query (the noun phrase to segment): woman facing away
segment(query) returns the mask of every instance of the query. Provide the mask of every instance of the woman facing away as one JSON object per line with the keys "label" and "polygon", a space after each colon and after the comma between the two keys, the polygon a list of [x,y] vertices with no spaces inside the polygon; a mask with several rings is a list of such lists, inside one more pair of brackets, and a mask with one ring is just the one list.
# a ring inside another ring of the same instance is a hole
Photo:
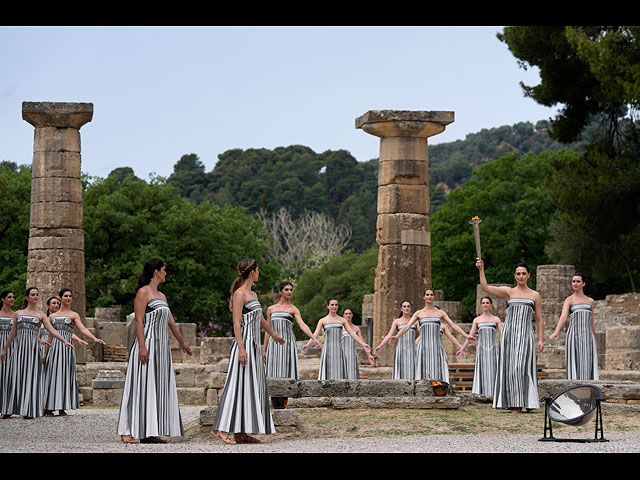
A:
{"label": "woman facing away", "polygon": [[[403,328],[390,338],[389,342],[393,345],[415,324],[419,323],[420,334],[416,349],[416,360],[415,379],[432,379],[447,382],[449,381],[448,364],[446,355],[442,341],[442,335],[445,327],[452,329],[475,345],[475,338],[471,337],[450,319],[447,313],[434,305],[435,297],[435,290],[431,288],[426,288],[423,295],[425,306],[414,313],[410,320]],[[451,337],[457,346],[462,347],[452,335]]]}
{"label": "woman facing away", "polygon": [[282,281],[279,287],[280,296],[278,302],[267,308],[267,322],[278,335],[285,339],[285,344],[278,344],[269,334],[265,332],[263,347],[263,355],[265,360],[267,377],[288,378],[298,380],[299,376],[298,371],[297,350],[296,339],[293,330],[294,320],[304,334],[306,334],[318,346],[322,348],[322,344],[303,320],[298,307],[291,303],[291,299],[293,292],[293,285],[287,281]]}
{"label": "woman facing away", "polygon": [[599,380],[597,344],[595,338],[595,329],[593,312],[595,303],[593,299],[585,295],[583,290],[586,284],[583,274],[577,273],[572,276],[571,285],[574,293],[565,299],[561,315],[556,328],[549,338],[553,340],[557,339],[561,330],[569,317],[570,322],[565,341],[566,378],[572,380]]}
{"label": "woman facing away", "polygon": [[[408,331],[398,340],[395,351],[393,368],[392,379],[396,379],[415,380],[416,351],[416,339],[419,334],[416,326],[412,325]],[[380,343],[374,350],[374,355],[378,356],[384,346],[388,344],[392,336],[400,331],[408,324],[412,317],[412,303],[408,300],[404,300],[401,304],[401,309],[400,316],[393,321],[387,334]]]}
{"label": "woman facing away", "polygon": [[[342,348],[342,332],[344,328],[357,344],[358,343],[369,355],[371,351],[370,347],[358,336],[345,319],[337,314],[339,306],[338,299],[331,297],[327,302],[328,314],[319,320],[314,333],[316,337],[324,330],[325,339],[322,350],[319,369],[318,380],[347,379],[346,364]],[[301,348],[304,355],[311,344],[311,340]],[[375,361],[370,355],[370,362],[372,365]]]}
{"label": "woman facing away", "polygon": [[29,287],[26,291],[22,306],[15,314],[15,318],[5,345],[0,356],[0,362],[4,362],[9,348],[15,339],[15,344],[11,351],[11,373],[6,386],[6,396],[2,406],[2,418],[7,418],[13,414],[20,415],[27,419],[43,416],[43,370],[39,336],[41,323],[49,333],[49,337],[59,340],[65,347],[73,349],[73,345],[58,333],[52,326],[47,316],[37,308],[39,293],[37,287]]}
{"label": "woman facing away", "polygon": [[184,431],[179,408],[177,391],[168,332],[170,330],[184,352],[191,356],[191,350],[182,335],[168,306],[166,297],[157,287],[165,282],[167,274],[164,262],[158,258],[151,258],[146,262],[138,279],[134,308],[136,338],[130,351],[119,414],[117,432],[124,443],[166,443],[160,436],[182,436]]}
{"label": "woman facing away", "polygon": [[[233,324],[234,340],[231,350],[228,371],[224,388],[221,394],[215,419],[212,426],[212,433],[225,444],[242,443],[259,443],[259,440],[248,434],[269,434],[276,433],[270,409],[264,362],[261,352],[260,331],[261,327],[270,335],[277,344],[283,345],[286,341],[273,330],[264,318],[257,294],[252,290],[253,284],[259,280],[259,270],[256,261],[250,258],[244,258],[237,266],[238,274],[231,287],[231,307],[233,315]],[[234,438],[230,438],[230,433],[234,433]]]}
{"label": "woman facing away", "polygon": [[[469,333],[472,337],[478,334],[478,342],[476,352],[472,389],[472,393],[482,395],[493,396],[495,383],[499,351],[499,347],[496,334],[502,332],[502,322],[498,316],[491,314],[492,300],[489,296],[481,297],[481,304],[482,314],[476,317],[473,321],[471,329]],[[455,354],[458,358],[465,353],[468,343],[466,340],[461,349]]]}
{"label": "woman facing away", "polygon": [[[537,353],[543,352],[543,332],[544,328],[541,310],[541,299],[540,294],[527,286],[530,275],[529,267],[521,262],[515,266],[514,276],[516,283],[515,287],[489,285],[486,280],[483,261],[477,257],[476,265],[479,270],[480,283],[484,293],[507,299],[507,309],[500,340],[500,346],[493,402],[494,408],[511,409],[512,412],[520,412],[524,408],[529,410],[539,408],[537,372]],[[538,331],[538,341],[536,346],[533,323],[534,315]]]}
{"label": "woman facing away", "polygon": [[[76,359],[75,350],[66,348],[59,341],[54,339],[46,348],[43,356],[44,366],[44,415],[52,415],[53,410],[58,410],[60,416],[65,416],[68,409],[77,409],[79,405],[79,399],[76,374]],[[52,326],[70,343],[76,338],[73,332],[75,327],[85,336],[94,342],[105,345],[104,341],[95,337],[84,325],[78,313],[71,310],[72,292],[69,288],[64,288],[59,292],[61,308],[50,314],[49,318]]]}

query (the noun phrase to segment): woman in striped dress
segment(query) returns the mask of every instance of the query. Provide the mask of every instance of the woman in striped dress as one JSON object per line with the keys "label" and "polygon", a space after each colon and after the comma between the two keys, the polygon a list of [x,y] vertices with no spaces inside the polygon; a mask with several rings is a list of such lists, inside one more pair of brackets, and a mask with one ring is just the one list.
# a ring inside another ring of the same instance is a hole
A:
{"label": "woman in striped dress", "polygon": [[[15,295],[13,291],[9,290],[5,290],[0,293],[0,300],[2,303],[2,308],[0,311],[0,352],[4,348],[12,326],[14,321],[15,313],[12,308],[15,300]],[[2,407],[5,401],[6,391],[6,386],[9,385],[11,363],[8,359],[7,361],[0,363],[0,411],[2,411]],[[7,353],[7,358],[11,360],[11,349]]]}
{"label": "woman in striped dress", "polygon": [[[355,380],[360,378],[359,373],[359,360],[355,342],[347,330],[343,328],[341,340],[342,348],[345,361],[345,371],[346,379]],[[364,342],[360,328],[352,323],[352,320],[354,316],[353,310],[347,307],[343,312],[342,316],[351,329],[355,332],[358,337]],[[370,352],[367,352],[370,363],[374,364],[375,362]]]}
{"label": "woman in striped dress", "polygon": [[[509,409],[513,412],[520,412],[524,408],[528,410],[539,408],[537,372],[537,353],[543,352],[543,332],[544,328],[541,311],[541,298],[539,293],[529,288],[527,283],[531,272],[526,264],[516,264],[514,275],[516,282],[515,287],[489,285],[486,280],[483,261],[478,258],[475,263],[479,270],[481,287],[485,293],[507,299],[506,316],[501,334],[499,355],[494,392],[493,407],[499,409]],[[538,331],[538,341],[536,345],[533,323],[534,314]]]}
{"label": "woman in striped dress", "polygon": [[15,319],[3,350],[0,356],[0,362],[4,362],[10,345],[15,340],[11,353],[11,374],[7,387],[7,395],[3,403],[1,412],[4,418],[13,414],[20,415],[27,419],[43,416],[43,372],[39,338],[40,324],[44,324],[49,333],[49,337],[57,339],[67,347],[73,349],[73,345],[58,333],[51,325],[45,314],[37,309],[39,290],[35,287],[30,287],[26,291],[22,309],[15,312]]}
{"label": "woman in striped dress", "polygon": [[[412,325],[408,331],[398,340],[395,351],[392,379],[415,380],[416,351],[416,340],[418,333],[416,326]],[[388,344],[392,336],[406,326],[412,317],[412,303],[408,300],[404,300],[401,305],[401,316],[395,319],[392,324],[388,333],[380,343],[374,350],[374,355],[378,356],[384,346]]]}
{"label": "woman in striped dress", "polygon": [[570,323],[565,340],[566,378],[572,380],[599,380],[597,344],[595,338],[595,329],[593,317],[594,300],[584,294],[583,290],[586,285],[583,274],[577,273],[572,276],[571,286],[575,293],[565,299],[562,312],[556,328],[549,338],[553,340],[557,339],[568,317],[570,317]]}
{"label": "woman in striped dress", "polygon": [[[398,332],[390,338],[390,343],[395,344],[415,323],[419,325],[420,334],[416,349],[416,358],[415,379],[429,379],[449,382],[448,363],[442,340],[441,326],[447,325],[475,345],[475,338],[471,337],[450,319],[446,312],[433,305],[435,298],[435,290],[427,288],[424,293],[425,306],[413,314],[411,320]],[[462,346],[451,335],[457,345]]]}
{"label": "woman in striped dress", "polygon": [[293,286],[289,281],[284,281],[279,286],[280,296],[278,302],[267,309],[267,322],[278,335],[285,339],[285,343],[280,345],[266,332],[264,338],[263,351],[266,367],[266,376],[269,377],[298,379],[297,345],[293,327],[295,321],[303,333],[309,337],[321,348],[322,344],[302,319],[299,309],[291,303],[291,297],[293,293]]}
{"label": "woman in striped dress", "polygon": [[[66,409],[77,409],[79,405],[79,399],[76,372],[76,359],[75,350],[66,348],[58,341],[54,339],[45,349],[44,358],[44,414],[50,416],[54,410],[58,410],[60,416],[66,416]],[[104,341],[95,337],[84,325],[78,313],[71,310],[72,292],[69,288],[64,288],[59,292],[61,308],[49,316],[52,325],[70,344],[76,337],[73,333],[75,326],[84,335],[96,343],[106,345]]]}
{"label": "woman in striped dress", "polygon": [[[491,313],[492,300],[489,296],[481,297],[481,302],[482,314],[476,317],[473,321],[469,334],[474,337],[477,332],[478,336],[478,344],[476,350],[474,373],[472,388],[472,393],[482,395],[493,396],[495,384],[499,350],[496,334],[502,331],[502,324],[501,319]],[[459,357],[464,353],[466,353],[467,341],[465,342],[455,355]]]}
{"label": "woman in striped dress", "polygon": [[[325,337],[323,345],[318,376],[318,380],[328,380],[347,379],[346,362],[342,347],[342,332],[344,328],[353,339],[370,355],[371,350],[370,347],[358,336],[345,319],[337,314],[339,306],[337,298],[330,298],[327,303],[328,315],[319,320],[314,333],[316,338],[323,329]],[[311,343],[311,339],[302,349],[302,353],[305,354]],[[372,356],[370,356],[370,364],[376,363]]]}
{"label": "woman in striped dress", "polygon": [[[257,295],[252,289],[253,284],[259,280],[259,270],[255,259],[244,258],[237,266],[238,275],[231,288],[231,306],[233,314],[233,323],[234,341],[231,349],[227,376],[224,388],[220,396],[216,417],[212,426],[212,433],[226,444],[241,443],[259,443],[259,440],[248,434],[274,434],[275,430],[270,409],[264,362],[261,346],[260,331],[261,327],[280,345],[285,344],[285,339],[278,335],[265,320]],[[234,433],[234,439],[230,438],[230,433]]]}
{"label": "woman in striped dress", "polygon": [[[47,349],[50,344],[48,338],[48,332],[44,326],[45,325],[41,325],[40,332],[40,347],[43,357],[43,365],[45,360],[46,356]],[[59,297],[53,296],[48,299],[46,303],[47,307],[46,314],[51,322],[51,314],[57,312],[60,308],[60,302]]]}
{"label": "woman in striped dress", "polygon": [[179,408],[177,391],[168,332],[170,330],[184,352],[191,356],[191,350],[182,335],[170,311],[165,295],[157,287],[166,280],[166,268],[162,259],[152,258],[146,262],[138,279],[134,308],[136,338],[130,350],[119,414],[117,432],[125,443],[167,443],[158,436],[182,436],[184,431]]}

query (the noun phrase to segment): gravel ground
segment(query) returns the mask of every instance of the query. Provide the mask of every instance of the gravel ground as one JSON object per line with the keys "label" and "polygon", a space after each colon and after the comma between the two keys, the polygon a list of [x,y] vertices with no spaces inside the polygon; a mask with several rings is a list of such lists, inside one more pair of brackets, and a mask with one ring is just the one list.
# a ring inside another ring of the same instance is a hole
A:
{"label": "gravel ground", "polygon": [[357,438],[285,439],[274,436],[261,436],[262,444],[226,446],[212,437],[188,434],[199,431],[198,420],[202,407],[181,407],[182,418],[187,430],[187,436],[170,438],[167,444],[144,444],[126,445],[121,443],[116,431],[118,409],[81,409],[69,412],[67,417],[46,417],[30,420],[14,417],[0,421],[0,452],[7,453],[246,453],[441,453],[640,453],[640,432],[604,432],[608,442],[586,443],[562,442],[539,442],[541,435],[421,435]]}

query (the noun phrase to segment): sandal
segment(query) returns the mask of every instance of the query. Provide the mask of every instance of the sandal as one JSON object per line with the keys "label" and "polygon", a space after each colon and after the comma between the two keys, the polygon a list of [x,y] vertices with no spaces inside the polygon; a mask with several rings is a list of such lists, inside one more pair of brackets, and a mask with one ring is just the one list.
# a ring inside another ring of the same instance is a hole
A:
{"label": "sandal", "polygon": [[230,438],[230,436],[225,432],[219,431],[215,431],[213,432],[212,432],[216,437],[224,443],[230,445],[235,444],[236,442]]}
{"label": "sandal", "polygon": [[139,443],[138,441],[134,439],[131,435],[121,435],[121,439],[123,443],[128,444],[134,444]]}

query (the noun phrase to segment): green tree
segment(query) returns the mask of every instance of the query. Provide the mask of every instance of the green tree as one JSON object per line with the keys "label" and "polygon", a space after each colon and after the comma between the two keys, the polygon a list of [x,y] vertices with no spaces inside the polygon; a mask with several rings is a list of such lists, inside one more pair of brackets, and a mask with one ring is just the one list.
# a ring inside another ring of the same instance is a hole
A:
{"label": "green tree", "polygon": [[460,188],[451,192],[446,204],[431,216],[432,259],[432,278],[435,289],[444,290],[445,298],[460,300],[464,311],[475,310],[476,286],[479,281],[474,259],[476,255],[473,230],[469,222],[476,215],[484,220],[480,225],[482,253],[486,266],[487,279],[491,283],[510,283],[513,278],[513,270],[516,263],[526,262],[532,270],[531,286],[535,288],[535,267],[550,262],[544,250],[549,222],[554,209],[545,180],[552,173],[551,160],[560,157],[573,157],[578,155],[568,151],[521,155],[507,154],[475,170],[474,176]]}
{"label": "green tree", "polygon": [[31,178],[31,167],[24,165],[19,166],[12,162],[4,161],[0,163],[0,236],[2,240],[0,250],[0,290],[9,289],[13,290],[17,298],[21,298],[26,286],[30,210]]}
{"label": "green tree", "polygon": [[85,213],[85,245],[87,289],[87,304],[93,307],[120,306],[124,315],[132,312],[137,278],[146,259],[155,255],[165,261],[169,275],[166,282],[161,288],[166,295],[177,321],[197,323],[203,331],[216,325],[215,334],[227,334],[231,328],[231,315],[229,309],[229,288],[236,275],[235,266],[242,257],[253,257],[259,261],[261,277],[256,289],[263,294],[270,292],[278,281],[279,267],[272,263],[262,262],[267,250],[264,234],[259,221],[242,207],[218,206],[205,201],[197,204],[179,196],[176,189],[160,178],[153,178],[148,182],[130,177],[119,183],[117,176],[110,176],[105,179],[95,179],[87,186],[84,197]]}
{"label": "green tree", "polygon": [[326,301],[332,297],[338,298],[340,307],[339,311],[340,315],[345,307],[353,308],[355,323],[360,322],[362,318],[362,305],[364,295],[374,292],[375,269],[377,265],[378,249],[377,244],[361,254],[350,252],[334,256],[326,263],[318,267],[306,270],[300,277],[295,285],[292,300],[299,308],[303,319],[314,330],[318,320],[327,314]]}

